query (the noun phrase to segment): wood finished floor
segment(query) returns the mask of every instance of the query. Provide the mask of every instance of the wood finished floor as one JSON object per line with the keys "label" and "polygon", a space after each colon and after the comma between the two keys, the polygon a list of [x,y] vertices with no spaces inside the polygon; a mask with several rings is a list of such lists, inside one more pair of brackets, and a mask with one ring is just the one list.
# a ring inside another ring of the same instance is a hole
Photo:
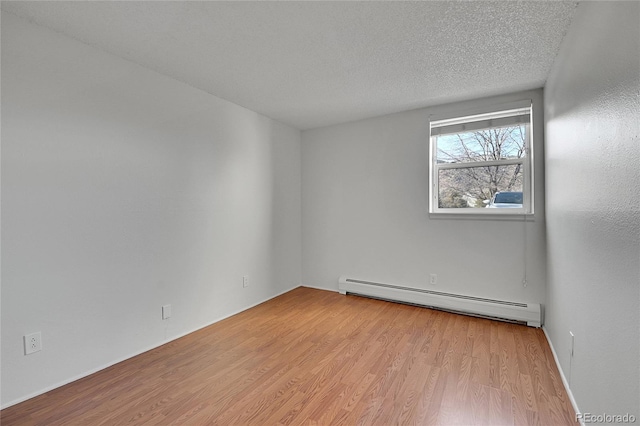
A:
{"label": "wood finished floor", "polygon": [[358,425],[418,424],[423,425],[575,425],[575,416],[543,332],[538,329],[301,287],[235,316],[65,386],[4,410],[0,414],[1,425],[172,425],[177,424],[200,425],[325,425],[329,424]]}

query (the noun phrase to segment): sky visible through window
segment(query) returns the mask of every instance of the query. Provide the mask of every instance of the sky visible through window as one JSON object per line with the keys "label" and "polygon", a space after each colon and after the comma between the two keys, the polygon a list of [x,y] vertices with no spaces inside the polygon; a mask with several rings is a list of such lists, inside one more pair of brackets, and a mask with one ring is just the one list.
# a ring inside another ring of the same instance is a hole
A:
{"label": "sky visible through window", "polygon": [[[438,165],[438,208],[466,208],[470,207],[481,208],[487,207],[496,193],[507,191],[523,193],[523,159],[526,153],[526,125],[512,124],[507,126],[488,128],[441,135],[436,137],[436,161]],[[454,165],[464,165],[464,167],[450,168]],[[504,161],[506,164],[495,163]]]}
{"label": "sky visible through window", "polygon": [[437,162],[456,163],[520,158],[525,156],[525,125],[494,128],[470,132],[442,135],[437,138]]}

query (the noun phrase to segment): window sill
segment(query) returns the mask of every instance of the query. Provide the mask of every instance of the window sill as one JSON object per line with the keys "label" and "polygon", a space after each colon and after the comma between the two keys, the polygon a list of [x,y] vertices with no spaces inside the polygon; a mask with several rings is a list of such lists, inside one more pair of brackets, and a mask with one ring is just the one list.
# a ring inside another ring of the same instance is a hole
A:
{"label": "window sill", "polygon": [[477,220],[510,221],[534,221],[536,217],[535,213],[515,212],[493,212],[489,213],[471,212],[467,213],[457,212],[428,212],[429,219],[444,219],[467,220]]}

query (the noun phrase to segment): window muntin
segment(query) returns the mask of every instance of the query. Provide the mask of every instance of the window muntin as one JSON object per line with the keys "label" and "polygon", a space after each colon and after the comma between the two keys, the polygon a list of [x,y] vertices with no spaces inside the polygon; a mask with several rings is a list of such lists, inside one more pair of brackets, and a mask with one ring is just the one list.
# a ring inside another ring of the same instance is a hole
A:
{"label": "window muntin", "polygon": [[[430,122],[431,133],[430,144],[432,176],[431,195],[431,213],[494,214],[524,214],[533,212],[531,189],[531,105],[529,101],[528,106],[489,113]],[[495,195],[501,193],[520,193],[522,198],[521,204],[493,203]]]}

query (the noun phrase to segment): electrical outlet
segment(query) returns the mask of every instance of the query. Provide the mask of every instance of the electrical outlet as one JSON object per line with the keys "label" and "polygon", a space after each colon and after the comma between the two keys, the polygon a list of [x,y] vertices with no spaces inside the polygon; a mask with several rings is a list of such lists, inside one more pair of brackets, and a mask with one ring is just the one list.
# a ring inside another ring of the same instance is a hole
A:
{"label": "electrical outlet", "polygon": [[24,342],[25,356],[41,350],[42,348],[41,332],[38,332],[30,334],[24,336]]}
{"label": "electrical outlet", "polygon": [[437,274],[432,273],[429,277],[429,281],[430,285],[436,285],[437,283]]}
{"label": "electrical outlet", "polygon": [[171,316],[171,305],[169,304],[167,305],[163,305],[162,308],[162,319],[165,320],[170,318]]}
{"label": "electrical outlet", "polygon": [[243,288],[245,288],[249,286],[249,277],[245,275],[244,277],[243,275],[242,285],[243,283]]}

